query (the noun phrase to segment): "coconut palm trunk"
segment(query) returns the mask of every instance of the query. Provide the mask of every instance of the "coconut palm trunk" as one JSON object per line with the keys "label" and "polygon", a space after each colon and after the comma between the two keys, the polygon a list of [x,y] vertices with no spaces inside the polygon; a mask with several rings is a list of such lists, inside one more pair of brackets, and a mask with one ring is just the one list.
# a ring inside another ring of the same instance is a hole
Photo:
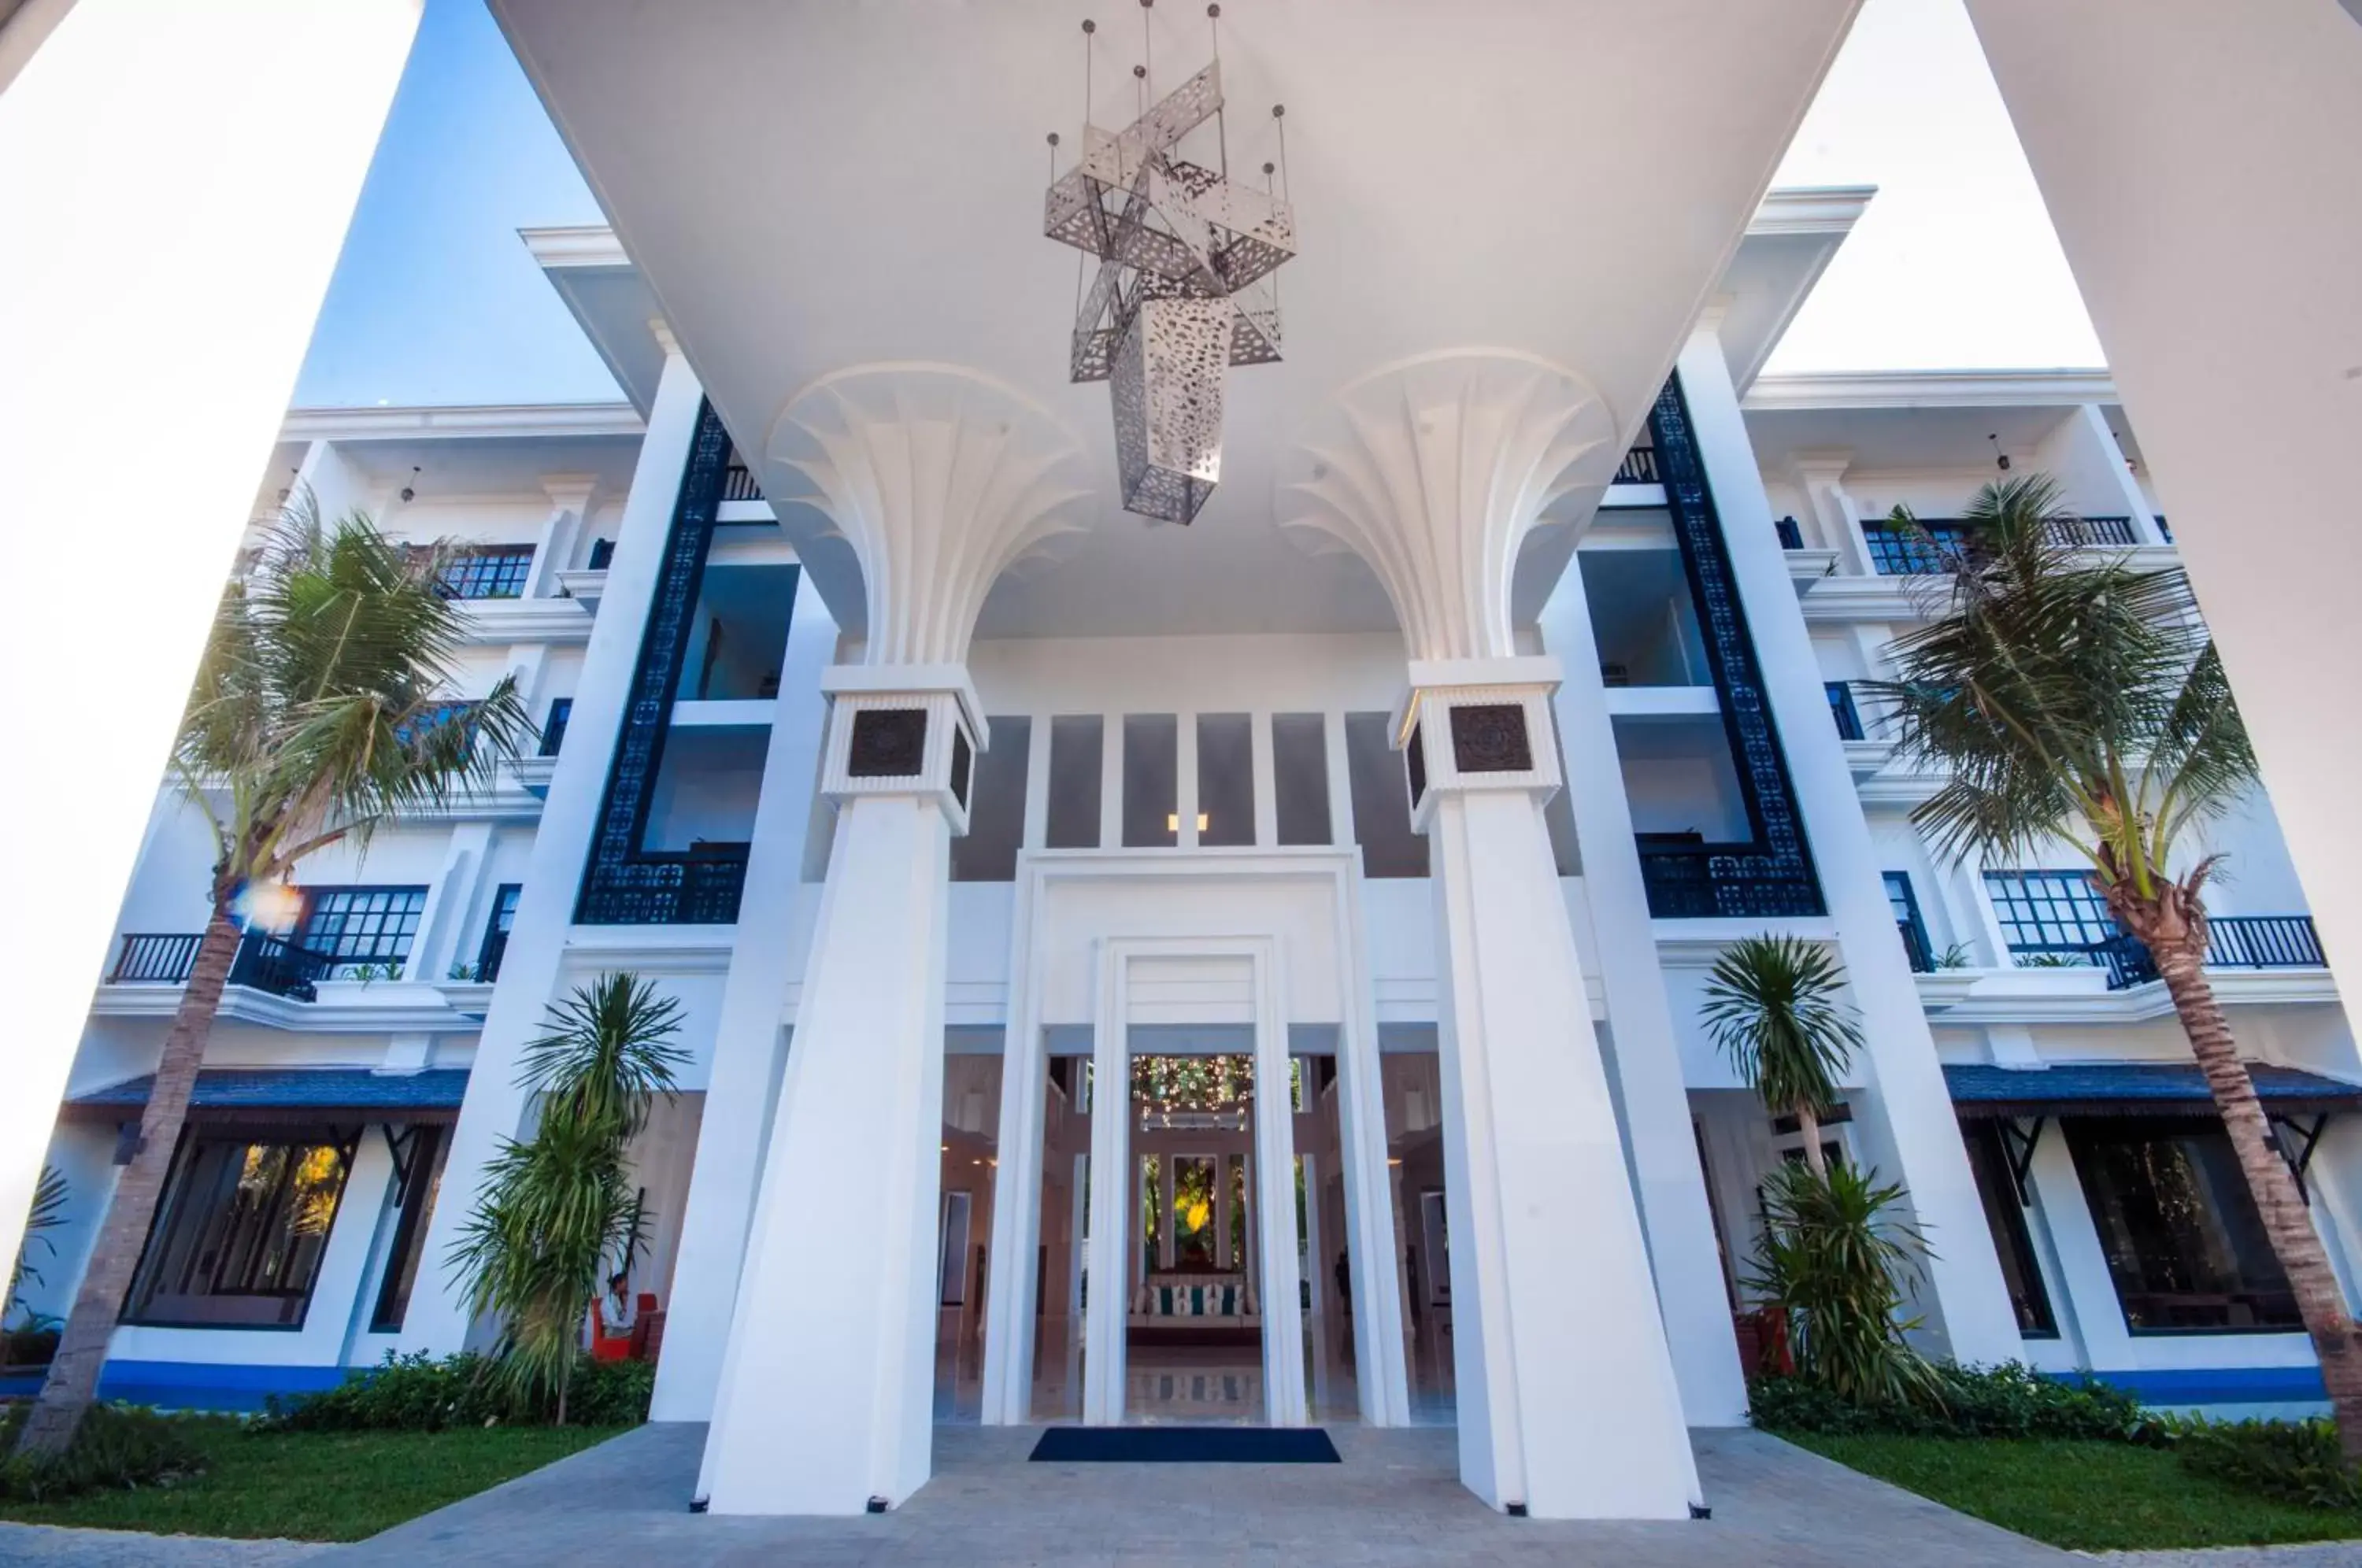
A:
{"label": "coconut palm trunk", "polygon": [[1800,1101],[1793,1108],[1804,1143],[1803,1154],[1806,1165],[1816,1176],[1826,1178],[1827,1173],[1826,1158],[1822,1149],[1821,1124],[1815,1106],[1808,1101]]}
{"label": "coconut palm trunk", "polygon": [[224,902],[217,902],[198,945],[187,983],[162,1048],[155,1080],[140,1119],[138,1147],[118,1179],[37,1403],[19,1439],[17,1452],[34,1455],[62,1454],[92,1401],[173,1159],[212,1027],[241,936]]}
{"label": "coconut palm trunk", "polygon": [[2138,900],[2127,889],[2111,900],[2119,920],[2148,946],[2229,1137],[2275,1254],[2290,1284],[2336,1417],[2342,1454],[2349,1465],[2362,1464],[2362,1355],[2356,1354],[2355,1324],[2301,1189],[2280,1154],[2252,1080],[2202,966],[2209,938],[2205,916],[2192,887],[2165,882],[2152,900]]}

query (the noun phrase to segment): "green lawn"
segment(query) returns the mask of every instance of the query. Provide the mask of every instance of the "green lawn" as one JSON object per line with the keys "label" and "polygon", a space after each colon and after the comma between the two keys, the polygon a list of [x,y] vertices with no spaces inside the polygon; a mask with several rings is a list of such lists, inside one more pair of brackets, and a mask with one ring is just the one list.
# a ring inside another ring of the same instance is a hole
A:
{"label": "green lawn", "polygon": [[209,1457],[204,1474],[174,1486],[95,1493],[43,1505],[0,1498],[0,1518],[21,1522],[222,1537],[350,1540],[365,1537],[546,1464],[616,1434],[617,1429],[502,1428],[458,1430],[437,1433],[380,1431],[250,1435],[236,1421],[192,1422],[192,1434]]}
{"label": "green lawn", "polygon": [[1779,1434],[1786,1441],[1964,1512],[2064,1549],[2094,1551],[2213,1547],[2362,1537],[2362,1514],[2320,1509],[2259,1497],[2218,1480],[2191,1474],[2167,1451],[2103,1441]]}

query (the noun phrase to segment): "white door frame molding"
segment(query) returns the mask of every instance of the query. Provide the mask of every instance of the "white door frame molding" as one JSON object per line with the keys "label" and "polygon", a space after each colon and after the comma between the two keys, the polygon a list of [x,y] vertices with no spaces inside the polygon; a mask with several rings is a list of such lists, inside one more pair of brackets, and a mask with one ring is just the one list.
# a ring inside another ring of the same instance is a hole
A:
{"label": "white door frame molding", "polygon": [[[1410,1422],[1399,1294],[1394,1287],[1394,1234],[1374,996],[1364,942],[1358,849],[1341,848],[1025,851],[1018,863],[990,1260],[982,1419],[988,1424],[1021,1425],[1031,1421],[1037,1282],[1031,1262],[1038,1253],[1048,1024],[1082,1021],[1051,1016],[1048,996],[1054,947],[1082,941],[1178,942],[1196,955],[1219,955],[1225,942],[1271,940],[1292,964],[1334,962],[1339,1010],[1340,1132],[1347,1211],[1345,1242],[1357,1307],[1352,1324],[1362,1424],[1397,1427]],[[1052,933],[1053,908],[1069,887],[1112,880],[1166,884],[1201,878],[1236,886],[1242,893],[1308,882],[1323,889],[1327,913],[1319,941],[1334,956],[1291,952],[1272,930],[1241,933],[1238,920],[1184,935],[1132,930]],[[1284,1073],[1289,970],[1275,963],[1268,988],[1258,984],[1256,1002],[1278,1008]],[[1273,1180],[1269,1161],[1257,1160],[1259,1183]],[[1282,1213],[1293,1213],[1292,1184],[1283,1189]],[[1292,1145],[1277,1174],[1292,1179]],[[1094,984],[1093,1018],[1108,987]],[[1258,1209],[1271,1200],[1259,1185]]]}

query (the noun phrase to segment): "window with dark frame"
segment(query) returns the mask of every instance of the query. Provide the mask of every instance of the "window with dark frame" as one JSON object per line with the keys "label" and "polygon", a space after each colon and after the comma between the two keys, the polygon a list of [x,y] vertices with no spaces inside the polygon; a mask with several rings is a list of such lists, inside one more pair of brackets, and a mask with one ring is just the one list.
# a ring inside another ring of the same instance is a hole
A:
{"label": "window with dark frame", "polygon": [[1196,717],[1198,843],[1204,847],[1252,846],[1256,843],[1256,813],[1251,715],[1244,713],[1202,713]]}
{"label": "window with dark frame", "polygon": [[1411,830],[1408,786],[1402,758],[1392,746],[1392,719],[1386,712],[1346,712],[1344,729],[1354,840],[1362,850],[1364,876],[1373,878],[1423,878],[1429,876],[1429,847],[1426,838]]}
{"label": "window with dark frame", "polygon": [[521,891],[521,884],[509,883],[499,885],[479,952],[475,978],[480,984],[496,981],[504,958],[506,944],[513,928]]}
{"label": "window with dark frame", "polygon": [[1909,966],[1915,972],[1933,972],[1937,966],[1910,877],[1907,872],[1891,871],[1881,873]]}
{"label": "window with dark frame", "polygon": [[2273,1251],[2226,1132],[2216,1118],[2093,1117],[2067,1118],[2061,1123],[2129,1332],[2142,1334],[2300,1331],[2302,1325],[2295,1297]]}
{"label": "window with dark frame", "polygon": [[991,745],[976,758],[967,834],[951,840],[949,862],[952,881],[1013,881],[1017,858],[1023,843],[1031,750],[1031,717],[1023,715],[988,716]]}
{"label": "window with dark frame", "polygon": [[178,1153],[140,1262],[124,1321],[155,1326],[302,1329],[351,1164],[353,1133],[326,1128],[247,1130],[192,1128]]}
{"label": "window with dark frame", "polygon": [[570,719],[573,698],[554,699],[543,727],[539,753],[542,756],[554,756],[559,754]]}
{"label": "window with dark frame", "polygon": [[2031,1338],[2057,1338],[2058,1331],[2034,1246],[2024,1204],[2020,1200],[2008,1149],[2000,1123],[1990,1121],[1963,1121],[1961,1131],[1970,1163],[2021,1335]]}
{"label": "window with dark frame", "polygon": [[1098,714],[1056,715],[1051,720],[1050,776],[1047,784],[1045,845],[1049,848],[1095,848],[1100,846],[1104,719]]}
{"label": "window with dark frame", "polygon": [[442,598],[456,600],[509,599],[522,597],[535,552],[534,547],[528,546],[482,546],[460,550],[448,557],[436,580],[436,590]]}
{"label": "window with dark frame", "polygon": [[1324,713],[1275,713],[1271,719],[1275,801],[1277,841],[1280,845],[1327,845],[1332,842]]}
{"label": "window with dark frame", "polygon": [[2092,948],[2121,934],[2090,874],[2080,870],[2006,870],[1984,872],[1983,881],[2009,951],[2021,959],[2055,955],[2047,961],[2088,964],[2094,962]]}
{"label": "window with dark frame", "polygon": [[391,1197],[399,1212],[370,1325],[370,1332],[395,1332],[402,1329],[414,1288],[448,1145],[446,1128],[434,1125],[415,1125],[392,1137],[401,1153],[401,1182]]}
{"label": "window with dark frame", "polygon": [[310,887],[303,889],[305,911],[293,944],[331,960],[331,970],[359,966],[399,965],[406,961],[426,901],[426,887]]}

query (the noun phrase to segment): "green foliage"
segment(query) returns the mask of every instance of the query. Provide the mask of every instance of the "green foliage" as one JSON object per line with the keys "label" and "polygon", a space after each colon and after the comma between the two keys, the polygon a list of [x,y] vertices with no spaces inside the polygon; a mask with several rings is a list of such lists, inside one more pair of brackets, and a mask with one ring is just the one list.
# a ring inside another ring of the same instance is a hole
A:
{"label": "green foliage", "polygon": [[40,1503],[102,1489],[171,1485],[198,1473],[204,1466],[201,1450],[190,1441],[183,1424],[140,1408],[107,1404],[92,1408],[84,1416],[64,1454],[53,1457],[12,1452],[22,1413],[10,1411],[0,1423],[0,1499]]}
{"label": "green foliage", "polygon": [[2318,1509],[2253,1495],[2227,1482],[2191,1473],[2168,1450],[2125,1442],[2056,1439],[1963,1441],[1884,1434],[1840,1435],[1801,1433],[1792,1437],[1800,1446],[2020,1534],[2070,1551],[2101,1551],[2210,1548],[2345,1538],[2362,1530],[2362,1519],[2352,1512]]}
{"label": "green foliage", "polygon": [[[200,1454],[204,1472],[169,1485],[106,1488],[43,1502],[0,1497],[0,1517],[23,1523],[220,1539],[359,1540],[606,1440],[613,1428],[496,1425],[440,1430],[273,1431],[258,1435],[240,1419],[181,1416],[167,1419]],[[428,1560],[468,1561],[464,1548]],[[101,1549],[100,1555],[120,1562],[124,1551]]]}
{"label": "green foliage", "polygon": [[1787,1312],[1798,1376],[1843,1398],[1867,1405],[1912,1404],[1936,1397],[1936,1370],[1904,1339],[1920,1320],[1901,1315],[1915,1292],[1918,1264],[1930,1253],[1923,1236],[1895,1212],[1904,1197],[1899,1184],[1879,1185],[1875,1176],[1839,1163],[1823,1172],[1783,1162],[1762,1186],[1765,1224],[1752,1260],[1753,1273],[1741,1283]]}
{"label": "green foliage", "polygon": [[279,880],[306,854],[341,839],[365,845],[379,826],[491,784],[502,764],[520,755],[532,728],[512,678],[458,715],[450,710],[467,622],[436,588],[447,550],[421,550],[387,539],[359,512],[324,526],[308,493],[292,502],[272,528],[257,571],[225,590],[181,728],[174,762],[189,796],[209,817],[218,850],[216,897],[238,883]]}
{"label": "green foliage", "polygon": [[653,983],[627,974],[607,975],[549,1007],[545,1033],[524,1045],[518,1084],[545,1097],[545,1125],[554,1115],[583,1129],[614,1132],[626,1141],[642,1130],[653,1096],[673,1092],[673,1069],[688,1061],[687,1054],[672,1043],[679,1032],[682,1009],[679,999],[658,994]]}
{"label": "green foliage", "polygon": [[2168,1420],[2167,1427],[2182,1465],[2198,1474],[2225,1480],[2257,1495],[2322,1508],[2362,1509],[2362,1479],[2343,1462],[2335,1422],[2319,1418],[2303,1420],[2252,1420],[2220,1422],[2191,1419]]}
{"label": "green foliage", "polygon": [[[524,1397],[491,1360],[469,1352],[435,1359],[422,1353],[404,1357],[389,1353],[384,1362],[329,1390],[292,1398],[270,1397],[266,1415],[253,1425],[256,1432],[391,1430],[434,1431],[502,1424],[546,1424],[556,1418],[555,1387],[524,1391]],[[567,1378],[569,1419],[593,1426],[634,1425],[645,1421],[653,1389],[654,1365],[640,1362],[599,1363],[581,1356]]]}
{"label": "green foliage", "polygon": [[[1967,547],[1949,555],[1950,575],[1921,580],[1944,599],[1926,605],[1927,622],[1896,638],[1891,647],[1900,679],[1867,683],[1873,696],[1894,713],[1900,754],[1951,777],[1912,817],[1956,856],[1981,850],[2001,864],[2018,863],[2057,834],[2085,847],[2103,887],[2120,880],[2148,899],[2185,831],[2227,810],[2256,780],[2256,759],[2222,667],[2180,569],[2137,570],[2125,556],[2098,559],[2077,544],[2084,535],[2047,476],[2024,475],[1983,487],[1965,513]],[[1895,523],[1915,531],[1916,522],[1898,508]]]}
{"label": "green foliage", "polygon": [[2150,1442],[2161,1440],[2163,1430],[2135,1397],[2095,1379],[2067,1381],[2047,1377],[2020,1363],[1988,1367],[1965,1367],[1948,1363],[1932,1365],[1932,1381],[1922,1398],[1860,1403],[1799,1377],[1763,1377],[1749,1383],[1750,1413],[1756,1425],[1773,1431],[1852,1435],[1882,1433],[1915,1437],[2049,1439]]}
{"label": "green foliage", "polygon": [[44,1165],[37,1180],[19,1249],[11,1269],[6,1300],[0,1300],[0,1319],[17,1305],[17,1296],[24,1283],[41,1283],[43,1276],[32,1261],[37,1245],[47,1257],[55,1257],[55,1242],[49,1233],[63,1225],[70,1187],[62,1173],[51,1165]]}
{"label": "green foliage", "polygon": [[1858,1021],[1839,999],[1843,972],[1826,946],[1793,936],[1766,934],[1746,937],[1729,944],[1717,958],[1707,981],[1702,1016],[1709,1033],[1738,1072],[1773,1110],[1824,1114],[1838,1098],[1838,1080],[1862,1041]]}
{"label": "green foliage", "polygon": [[643,1216],[624,1158],[655,1096],[674,1094],[673,1068],[688,1058],[671,1041],[679,1028],[680,1005],[634,976],[605,975],[550,1009],[547,1032],[526,1046],[518,1082],[541,1096],[541,1118],[530,1140],[505,1142],[487,1165],[480,1195],[453,1247],[452,1260],[468,1284],[472,1312],[498,1315],[502,1326],[492,1369],[513,1407],[554,1396],[563,1420],[582,1326],[611,1262],[624,1267],[639,1242]]}

